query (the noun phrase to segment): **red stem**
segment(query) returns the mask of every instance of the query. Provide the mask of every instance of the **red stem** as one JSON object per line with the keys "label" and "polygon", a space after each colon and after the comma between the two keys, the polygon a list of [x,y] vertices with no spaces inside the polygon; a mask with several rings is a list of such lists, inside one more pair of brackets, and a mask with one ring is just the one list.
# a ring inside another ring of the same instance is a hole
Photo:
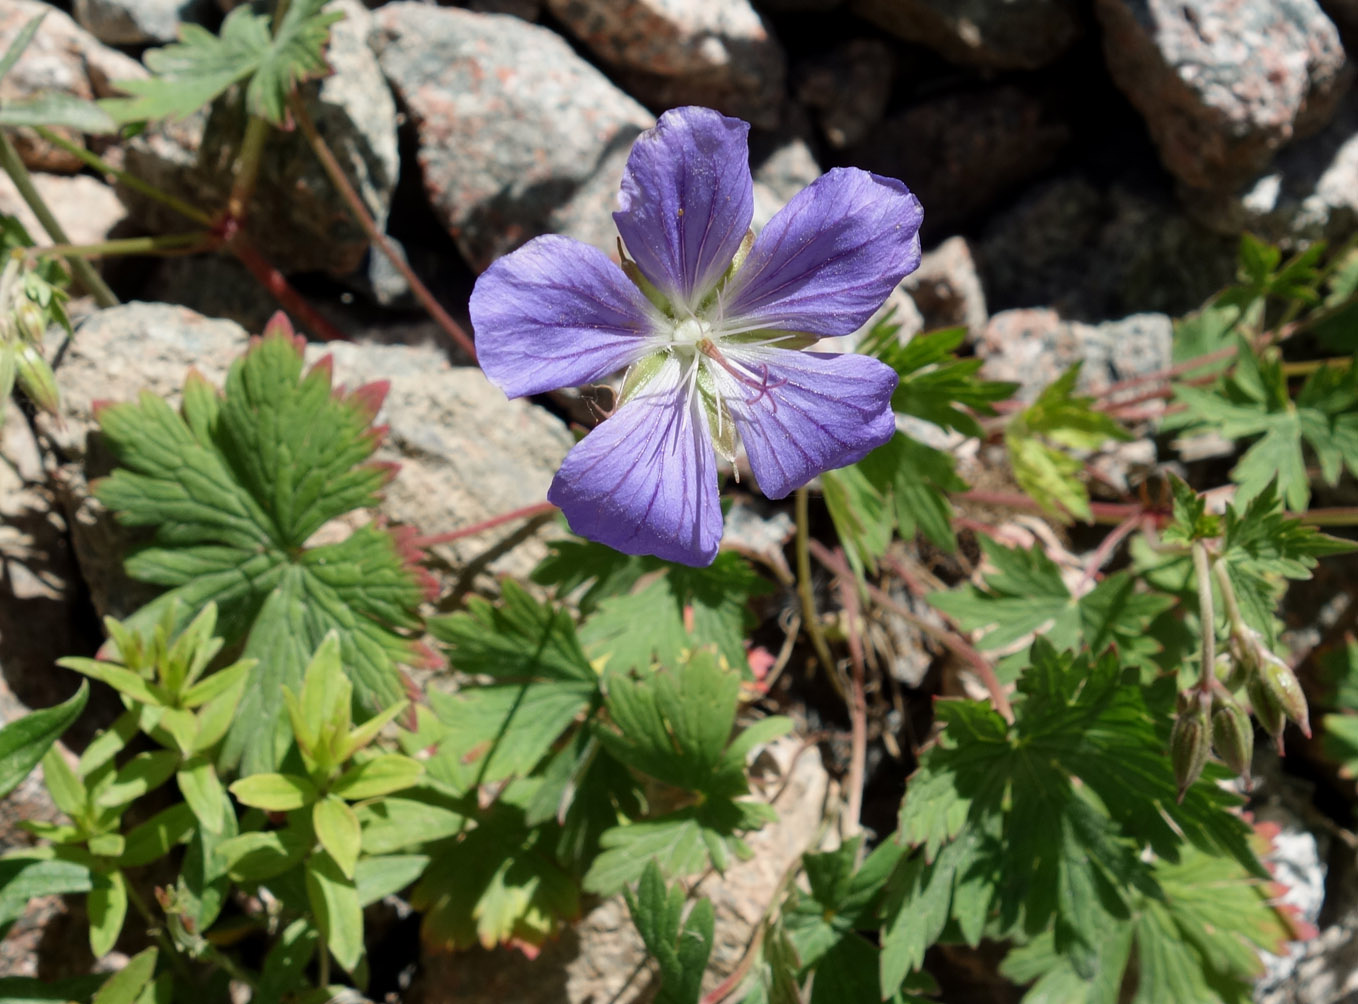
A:
{"label": "red stem", "polygon": [[[846,825],[842,832],[845,837],[859,832],[865,771],[867,738],[867,714],[864,677],[864,660],[861,634],[859,630],[860,616],[855,577],[851,574],[839,574],[839,590],[847,621],[847,634],[852,667],[850,711],[851,729],[851,755],[847,783]],[[834,555],[841,567],[847,568],[842,552],[837,548]]]}
{"label": "red stem", "polygon": [[251,273],[277,300],[294,319],[325,341],[347,341],[347,337],[323,317],[293,288],[284,275],[261,255],[240,230],[236,229],[225,241],[225,245]]}
{"label": "red stem", "polygon": [[[1018,493],[992,492],[981,490],[971,490],[964,492],[956,493],[952,497],[957,500],[1029,511],[1042,511],[1042,508],[1036,501],[1025,495]],[[1142,505],[1131,503],[1090,502],[1090,509],[1096,523],[1120,523],[1130,515],[1144,511]]]}
{"label": "red stem", "polygon": [[529,519],[556,511],[557,507],[549,502],[541,502],[492,517],[464,528],[439,534],[415,538],[412,542],[416,546],[424,548],[453,541],[478,534],[509,522]]}

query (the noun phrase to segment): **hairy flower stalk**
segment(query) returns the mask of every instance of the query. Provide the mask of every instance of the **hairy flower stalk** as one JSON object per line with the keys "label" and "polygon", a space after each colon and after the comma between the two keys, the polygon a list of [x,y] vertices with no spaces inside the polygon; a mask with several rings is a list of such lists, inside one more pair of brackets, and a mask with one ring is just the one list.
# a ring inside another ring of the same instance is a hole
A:
{"label": "hairy flower stalk", "polygon": [[487,376],[512,397],[590,382],[627,370],[616,411],[568,454],[548,494],[577,533],[626,552],[699,565],[713,561],[723,528],[715,474],[717,456],[731,462],[742,447],[760,487],[770,498],[783,498],[826,470],[854,463],[891,438],[895,428],[890,402],[897,376],[877,359],[800,351],[823,337],[849,334],[863,324],[919,261],[920,203],[901,182],[854,169],[834,169],[801,192],[754,238],[749,229],[754,207],[745,124],[706,108],[672,109],[636,141],[629,157],[614,218],[619,230],[621,268],[594,247],[560,236],[541,236],[493,264],[478,281],[470,303],[479,359]]}

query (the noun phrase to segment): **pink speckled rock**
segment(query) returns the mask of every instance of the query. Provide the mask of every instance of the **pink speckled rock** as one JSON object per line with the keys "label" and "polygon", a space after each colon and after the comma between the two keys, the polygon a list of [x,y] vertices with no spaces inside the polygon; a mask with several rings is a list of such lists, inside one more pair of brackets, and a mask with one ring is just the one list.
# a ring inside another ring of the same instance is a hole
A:
{"label": "pink speckled rock", "polygon": [[1201,189],[1232,188],[1260,172],[1276,152],[1296,136],[1315,131],[1329,120],[1350,79],[1337,29],[1312,0],[1099,0],[1095,6],[1104,30],[1104,49],[1114,79],[1143,115],[1166,166],[1187,185]]}
{"label": "pink speckled rock", "polygon": [[783,52],[758,13],[744,0],[547,0],[547,5],[569,30],[619,75],[629,92],[654,106],[704,104],[770,128],[775,126],[785,73]]}
{"label": "pink speckled rock", "polygon": [[478,271],[531,237],[547,232],[563,232],[610,249],[617,234],[610,217],[622,168],[633,139],[655,121],[647,111],[576,54],[565,41],[551,31],[511,17],[399,1],[378,9],[371,41],[387,77],[414,122],[425,188],[438,219],[450,232],[466,260]]}

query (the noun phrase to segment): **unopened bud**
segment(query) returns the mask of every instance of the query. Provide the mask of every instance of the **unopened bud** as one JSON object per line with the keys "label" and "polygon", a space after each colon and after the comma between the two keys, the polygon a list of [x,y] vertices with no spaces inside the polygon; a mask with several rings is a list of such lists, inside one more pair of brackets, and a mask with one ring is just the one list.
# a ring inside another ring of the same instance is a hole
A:
{"label": "unopened bud", "polygon": [[1217,707],[1212,716],[1212,734],[1213,748],[1230,769],[1248,781],[1252,758],[1254,735],[1253,726],[1249,717],[1234,700],[1219,698]]}
{"label": "unopened bud", "polygon": [[1309,739],[1311,734],[1307,701],[1295,674],[1285,661],[1266,649],[1261,649],[1261,675],[1265,685],[1275,698],[1286,716],[1294,722]]}
{"label": "unopened bud", "polygon": [[45,311],[41,307],[26,296],[20,295],[14,309],[14,316],[17,328],[20,336],[35,344],[41,344],[47,328]]}
{"label": "unopened bud", "polygon": [[1274,738],[1280,738],[1286,723],[1286,713],[1274,695],[1261,678],[1259,672],[1250,676],[1246,686],[1246,692],[1251,704],[1253,712],[1262,727]]}
{"label": "unopened bud", "polygon": [[1212,724],[1209,715],[1211,696],[1193,689],[1179,694],[1179,711],[1171,735],[1171,756],[1180,802],[1187,790],[1200,775],[1206,762],[1212,743]]}
{"label": "unopened bud", "polygon": [[1215,660],[1214,673],[1217,680],[1228,690],[1234,690],[1245,682],[1245,675],[1239,662],[1233,655],[1224,652],[1217,655]]}
{"label": "unopened bud", "polygon": [[45,411],[54,414],[58,412],[59,398],[55,376],[50,366],[33,345],[24,345],[14,352],[19,386],[35,405]]}

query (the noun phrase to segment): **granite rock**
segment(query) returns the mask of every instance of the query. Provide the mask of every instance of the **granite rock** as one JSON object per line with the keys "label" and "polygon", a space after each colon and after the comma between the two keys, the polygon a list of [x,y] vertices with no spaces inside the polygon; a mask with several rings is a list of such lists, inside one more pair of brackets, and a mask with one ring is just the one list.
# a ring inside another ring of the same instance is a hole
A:
{"label": "granite rock", "polygon": [[478,271],[537,234],[562,231],[610,250],[616,235],[610,218],[624,161],[636,136],[655,122],[652,116],[550,31],[515,18],[397,1],[377,10],[371,43],[414,128],[425,189],[437,218],[448,229],[466,260]]}
{"label": "granite rock", "polygon": [[1277,151],[1296,137],[1316,130],[1326,124],[1351,79],[1337,30],[1314,0],[1097,0],[1095,7],[1102,25],[1106,62],[1115,81],[1144,117],[1166,167],[1193,189],[1232,188],[1259,174]]}
{"label": "granite rock", "polygon": [[1010,84],[937,96],[889,117],[862,142],[844,150],[844,161],[881,174],[904,180],[925,206],[925,234],[938,235],[957,222],[968,219],[1051,166],[1072,137],[1068,124],[1054,115],[1043,100]]}
{"label": "granite rock", "polygon": [[111,45],[136,45],[161,44],[176,41],[181,23],[205,23],[212,9],[211,0],[74,0],[73,12],[77,21],[101,41]]}
{"label": "granite rock", "polygon": [[1047,64],[1063,53],[1081,34],[1080,4],[1071,0],[862,0],[852,0],[853,12],[903,39],[928,46],[949,59],[967,65],[996,69],[1033,69]]}
{"label": "granite rock", "polygon": [[[434,348],[340,343],[307,348],[308,362],[332,355],[336,382],[353,386],[382,378],[391,387],[377,421],[390,429],[376,459],[399,463],[401,472],[385,491],[380,513],[391,521],[413,525],[422,533],[446,532],[543,500],[550,480],[574,440],[561,421],[526,401],[509,401],[474,368],[454,368]],[[62,423],[43,421],[43,433],[69,461],[58,474],[66,488],[63,501],[80,567],[98,612],[123,616],[141,604],[147,591],[131,588],[120,572],[127,535],[88,494],[87,479],[107,472],[111,460],[89,435],[94,426],[92,405],[95,400],[129,400],[145,389],[177,405],[187,371],[193,366],[219,387],[231,362],[247,348],[247,333],[233,322],[208,319],[184,308],[161,304],[131,303],[92,315],[76,331],[56,369],[63,405]],[[478,574],[524,576],[545,553],[544,535],[552,531],[540,524],[512,524],[439,547],[458,586],[471,585]]]}
{"label": "granite rock", "polygon": [[969,243],[963,236],[953,236],[923,254],[919,268],[904,280],[902,287],[910,296],[921,317],[921,327],[926,330],[964,325],[974,337],[979,336],[986,325],[988,314],[985,293]]}
{"label": "granite rock", "polygon": [[[56,218],[71,243],[86,244],[105,240],[111,232],[126,216],[126,210],[112,188],[90,175],[73,176],[36,173],[30,176],[37,191]],[[44,229],[22,198],[7,174],[0,172],[0,213],[15,216],[37,244],[56,241]]]}
{"label": "granite rock", "polygon": [[[326,58],[333,72],[326,79],[303,85],[303,93],[313,120],[379,227],[384,227],[399,172],[396,107],[366,40],[371,16],[358,0],[335,0],[334,7],[346,16],[333,26]],[[284,272],[324,271],[339,277],[358,269],[368,248],[367,236],[354,220],[299,130],[271,133],[262,157],[259,176],[246,220],[246,230],[276,268]],[[160,122],[126,144],[125,161],[127,171],[210,213],[225,206],[234,174],[235,157],[246,119],[241,96],[229,94],[211,107],[180,122]],[[125,187],[119,189],[135,220],[155,232],[180,232],[188,225],[180,214]]]}
{"label": "granite rock", "polygon": [[[116,94],[112,81],[145,78],[145,70],[134,60],[106,46],[64,12],[37,0],[7,0],[0,4],[0,52],[5,52],[20,32],[36,15],[46,15],[40,28],[19,59],[0,82],[0,102],[26,98],[42,92],[58,92],[89,100]],[[11,137],[25,164],[31,169],[74,174],[82,166],[80,159],[48,142],[26,127],[14,130]],[[80,143],[83,137],[66,128],[55,130],[70,142]]]}

